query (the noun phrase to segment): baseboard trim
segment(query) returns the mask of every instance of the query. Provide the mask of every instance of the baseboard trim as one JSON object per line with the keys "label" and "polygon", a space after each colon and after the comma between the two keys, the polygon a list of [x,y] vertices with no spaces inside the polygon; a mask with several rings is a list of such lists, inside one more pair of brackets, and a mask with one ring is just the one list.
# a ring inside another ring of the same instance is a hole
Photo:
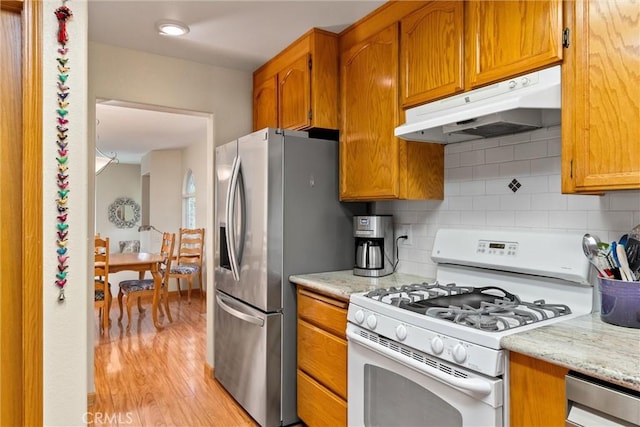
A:
{"label": "baseboard trim", "polygon": [[205,363],[204,366],[204,371],[205,377],[210,378],[214,378],[214,368],[207,363]]}

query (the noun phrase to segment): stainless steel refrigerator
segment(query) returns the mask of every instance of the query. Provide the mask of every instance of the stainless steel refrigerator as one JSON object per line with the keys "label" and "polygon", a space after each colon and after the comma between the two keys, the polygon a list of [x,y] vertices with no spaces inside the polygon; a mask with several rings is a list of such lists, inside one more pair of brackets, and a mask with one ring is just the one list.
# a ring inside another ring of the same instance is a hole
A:
{"label": "stainless steel refrigerator", "polygon": [[296,287],[287,280],[290,275],[352,268],[354,260],[353,215],[363,213],[363,204],[339,203],[338,184],[338,145],[336,141],[311,138],[304,132],[267,128],[216,148],[215,286],[214,365],[215,377],[247,412],[262,426],[288,425],[298,421],[296,406]]}

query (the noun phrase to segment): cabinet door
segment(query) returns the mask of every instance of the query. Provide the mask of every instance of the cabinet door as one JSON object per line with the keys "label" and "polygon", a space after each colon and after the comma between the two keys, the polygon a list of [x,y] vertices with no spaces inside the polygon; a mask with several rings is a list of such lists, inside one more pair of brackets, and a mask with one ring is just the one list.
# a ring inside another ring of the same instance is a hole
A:
{"label": "cabinet door", "polygon": [[347,415],[348,413],[347,402],[336,395],[299,369],[297,372],[297,395],[298,415],[304,421],[304,425],[311,427],[318,426],[333,426],[338,427],[347,426]]}
{"label": "cabinet door", "polygon": [[562,190],[566,193],[640,188],[640,7],[637,2],[621,0],[614,2],[588,1],[568,2],[567,11],[570,15],[571,40],[563,67],[562,162]]}
{"label": "cabinet door", "polygon": [[464,18],[463,1],[433,1],[424,7],[402,19],[400,48],[401,52],[401,84],[402,106],[407,108],[463,91],[464,87],[463,63],[464,59]]}
{"label": "cabinet door", "polygon": [[466,69],[466,79],[467,89],[498,81],[555,63],[562,61],[562,0],[541,0],[495,1],[471,0],[466,3]]}
{"label": "cabinet door", "polygon": [[278,94],[279,126],[286,129],[303,129],[310,126],[311,98],[310,72],[309,65],[310,55],[304,54],[294,61],[291,65],[287,67],[278,74],[279,89]]}
{"label": "cabinet door", "polygon": [[266,127],[278,127],[277,112],[277,76],[273,76],[254,86],[253,97],[253,129],[254,131],[262,129]]}
{"label": "cabinet door", "polygon": [[564,427],[566,415],[565,376],[568,372],[568,369],[515,352],[510,352],[510,378],[509,382],[510,402],[510,425],[515,426],[533,426]]}
{"label": "cabinet door", "polygon": [[342,113],[341,117],[340,166],[340,195],[342,200],[363,200],[399,198],[399,168],[400,142],[394,135],[394,129],[398,122],[398,27],[396,23],[342,53],[341,58],[341,97]]}

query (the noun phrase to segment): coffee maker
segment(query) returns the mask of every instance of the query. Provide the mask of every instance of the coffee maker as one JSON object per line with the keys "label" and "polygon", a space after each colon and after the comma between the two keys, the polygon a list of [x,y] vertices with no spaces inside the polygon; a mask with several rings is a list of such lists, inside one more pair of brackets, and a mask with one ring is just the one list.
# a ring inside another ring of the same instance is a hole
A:
{"label": "coffee maker", "polygon": [[393,245],[393,217],[390,215],[368,215],[364,216],[354,216],[355,260],[353,274],[358,276],[377,277],[381,277],[393,273],[394,268]]}

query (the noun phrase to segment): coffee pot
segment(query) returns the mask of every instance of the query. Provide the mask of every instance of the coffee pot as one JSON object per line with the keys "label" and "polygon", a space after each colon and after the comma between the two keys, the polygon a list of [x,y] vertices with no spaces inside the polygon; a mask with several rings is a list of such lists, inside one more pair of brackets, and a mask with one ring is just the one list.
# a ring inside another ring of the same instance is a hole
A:
{"label": "coffee pot", "polygon": [[356,267],[368,269],[377,269],[382,268],[383,260],[382,249],[378,241],[361,239],[356,248]]}
{"label": "coffee pot", "polygon": [[393,273],[393,254],[392,250],[393,234],[393,227],[392,216],[388,215],[370,215],[366,216],[354,216],[355,257],[354,270],[354,275],[373,277],[380,277]]}

